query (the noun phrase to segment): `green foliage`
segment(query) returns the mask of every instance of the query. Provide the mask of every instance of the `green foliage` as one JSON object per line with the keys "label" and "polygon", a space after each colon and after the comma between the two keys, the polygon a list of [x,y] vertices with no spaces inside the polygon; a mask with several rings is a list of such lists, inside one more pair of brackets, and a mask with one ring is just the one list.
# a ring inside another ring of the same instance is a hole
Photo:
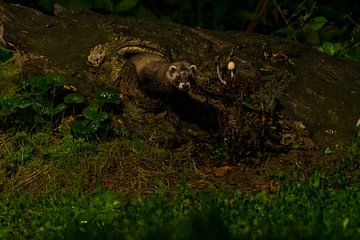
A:
{"label": "green foliage", "polygon": [[110,129],[109,114],[101,109],[107,104],[118,104],[119,94],[116,89],[109,87],[103,87],[97,92],[93,105],[88,105],[84,96],[75,92],[69,92],[64,89],[64,85],[69,84],[70,80],[64,76],[52,74],[54,75],[38,76],[22,81],[20,88],[19,86],[13,95],[6,95],[0,98],[0,116],[2,116],[0,129],[7,129],[11,127],[15,127],[19,130],[30,129],[41,129],[45,127],[61,127],[65,117],[73,115],[73,116],[80,115],[70,125],[71,129],[76,133],[81,134],[92,134],[101,129]]}
{"label": "green foliage", "polygon": [[38,199],[33,199],[21,194],[14,193],[0,203],[0,209],[2,213],[0,238],[33,239],[173,239],[237,239],[241,238],[250,239],[314,239],[347,239],[357,237],[360,231],[359,224],[360,206],[358,202],[360,198],[359,189],[348,186],[340,189],[333,188],[325,175],[316,175],[304,182],[282,183],[276,195],[269,195],[265,190],[253,194],[236,191],[231,192],[211,185],[207,191],[191,190],[187,188],[180,188],[175,196],[161,183],[154,192],[146,197],[134,196],[127,200],[119,194],[100,190],[92,196],[87,196],[83,194],[54,192]]}
{"label": "green foliage", "polygon": [[[354,21],[349,13],[351,10],[346,11],[335,14],[331,11],[338,7],[337,4],[331,3],[326,6],[317,7],[318,3],[317,1],[306,0],[296,4],[292,4],[286,2],[278,3],[275,0],[275,5],[278,10],[280,15],[284,21],[285,26],[275,31],[274,35],[285,37],[307,42],[315,46],[319,50],[327,54],[343,58],[347,58],[360,61],[359,32],[359,25]],[[337,20],[336,25],[332,20],[336,19]]]}
{"label": "green foliage", "polygon": [[77,104],[84,102],[85,100],[84,96],[80,95],[82,94],[76,93],[71,93],[67,95],[64,98],[64,102],[70,104],[72,103]]}
{"label": "green foliage", "polygon": [[12,52],[5,48],[0,45],[0,62],[6,62],[8,60],[12,57]]}
{"label": "green foliage", "polygon": [[118,103],[119,99],[119,94],[118,90],[112,87],[106,86],[99,89],[96,94],[96,100],[101,103]]}
{"label": "green foliage", "polygon": [[138,0],[123,0],[121,1],[117,4],[115,8],[115,12],[123,12],[128,11],[133,8],[138,4]]}
{"label": "green foliage", "polygon": [[84,119],[74,121],[71,125],[72,130],[78,133],[83,134],[87,134],[94,133],[100,129],[104,129],[109,128],[109,124],[107,120],[109,120],[109,114],[101,109],[106,107],[107,104],[119,104],[119,91],[111,86],[106,86],[99,89],[96,94],[94,103],[84,108],[82,112]]}
{"label": "green foliage", "polygon": [[31,79],[22,81],[21,86],[16,91],[14,95],[4,96],[0,99],[0,112],[2,127],[5,128],[12,126],[14,124],[20,129],[43,126],[52,121],[57,122],[61,119],[61,115],[67,107],[64,103],[58,101],[58,97],[64,84],[69,82],[68,78],[58,75],[49,75],[42,77],[35,77]]}

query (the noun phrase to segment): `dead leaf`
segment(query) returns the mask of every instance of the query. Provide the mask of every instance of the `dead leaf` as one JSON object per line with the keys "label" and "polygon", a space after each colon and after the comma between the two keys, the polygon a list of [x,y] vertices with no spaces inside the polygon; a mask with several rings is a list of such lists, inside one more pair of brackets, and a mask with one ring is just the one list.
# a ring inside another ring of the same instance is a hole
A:
{"label": "dead leaf", "polygon": [[225,166],[221,167],[214,167],[210,169],[210,171],[214,176],[218,177],[222,177],[227,174],[227,173],[231,171],[232,168],[229,166]]}

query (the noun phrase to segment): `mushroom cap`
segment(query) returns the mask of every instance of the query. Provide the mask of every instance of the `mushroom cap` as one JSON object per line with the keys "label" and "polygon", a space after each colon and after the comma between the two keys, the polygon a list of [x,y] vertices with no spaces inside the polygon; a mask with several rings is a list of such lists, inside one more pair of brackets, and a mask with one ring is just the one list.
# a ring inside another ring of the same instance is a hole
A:
{"label": "mushroom cap", "polygon": [[229,61],[227,67],[228,70],[234,70],[236,66],[234,62],[233,61]]}

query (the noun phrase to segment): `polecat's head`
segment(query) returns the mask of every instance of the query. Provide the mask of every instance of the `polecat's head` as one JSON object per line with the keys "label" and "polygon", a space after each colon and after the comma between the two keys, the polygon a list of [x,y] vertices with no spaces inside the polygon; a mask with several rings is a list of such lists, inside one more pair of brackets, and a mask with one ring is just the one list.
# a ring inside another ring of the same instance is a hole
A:
{"label": "polecat's head", "polygon": [[190,65],[189,63],[185,62],[174,62],[169,68],[167,74],[167,76],[170,81],[172,85],[181,91],[188,91],[192,86],[195,82],[195,78],[196,66],[194,65]]}

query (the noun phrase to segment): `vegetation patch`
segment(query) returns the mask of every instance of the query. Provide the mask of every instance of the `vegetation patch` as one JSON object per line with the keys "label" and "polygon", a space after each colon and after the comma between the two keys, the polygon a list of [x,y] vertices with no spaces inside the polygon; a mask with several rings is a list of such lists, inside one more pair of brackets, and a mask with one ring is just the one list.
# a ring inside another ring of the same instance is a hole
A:
{"label": "vegetation patch", "polygon": [[1,200],[0,207],[2,213],[0,239],[100,239],[237,239],[241,238],[262,239],[307,239],[311,238],[322,239],[352,239],[360,234],[359,221],[360,207],[358,203],[360,196],[358,187],[347,186],[347,182],[342,182],[342,188],[335,188],[328,176],[317,173],[307,180],[302,182],[294,182],[288,179],[279,181],[279,186],[276,193],[270,194],[264,190],[254,194],[237,191],[229,191],[224,188],[212,186],[203,191],[193,190],[185,187],[173,192],[161,182],[157,186],[152,194],[145,197],[138,195],[129,198],[120,193],[98,190],[90,196],[77,192],[52,192],[39,198],[32,198],[22,193],[14,193]]}

